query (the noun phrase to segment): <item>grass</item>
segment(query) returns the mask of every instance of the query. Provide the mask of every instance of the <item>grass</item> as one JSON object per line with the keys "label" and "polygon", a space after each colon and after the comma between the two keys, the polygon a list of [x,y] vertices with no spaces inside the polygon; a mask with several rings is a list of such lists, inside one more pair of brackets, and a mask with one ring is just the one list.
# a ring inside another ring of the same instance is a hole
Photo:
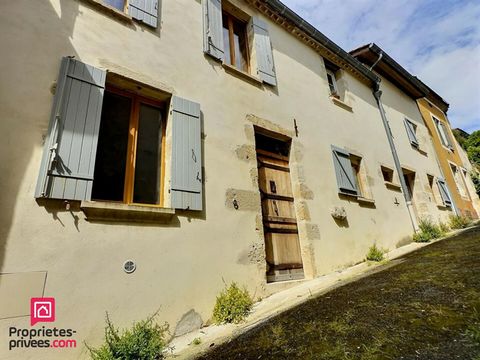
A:
{"label": "grass", "polygon": [[471,359],[480,360],[480,301],[480,277],[471,275],[480,272],[480,227],[469,229],[463,233],[406,255],[401,262],[384,270],[356,280],[320,296],[314,297],[303,303],[277,315],[226,343],[213,347],[209,353],[203,354],[196,360],[251,359],[359,360],[428,359]]}

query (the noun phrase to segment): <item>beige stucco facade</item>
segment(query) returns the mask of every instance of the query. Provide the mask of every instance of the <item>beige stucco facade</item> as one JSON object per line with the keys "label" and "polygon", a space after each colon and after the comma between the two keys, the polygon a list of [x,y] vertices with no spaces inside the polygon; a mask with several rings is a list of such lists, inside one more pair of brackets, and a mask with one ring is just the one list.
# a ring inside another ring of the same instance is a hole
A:
{"label": "beige stucco facade", "polygon": [[[383,92],[382,99],[396,148],[402,168],[407,175],[414,173],[414,180],[412,174],[412,203],[413,213],[418,223],[423,219],[429,219],[435,222],[448,222],[449,216],[453,213],[451,207],[445,207],[442,201],[436,180],[443,177],[439,168],[437,156],[433,147],[430,133],[423,120],[415,100],[406,94],[388,80],[382,77],[381,88]],[[409,140],[405,124],[405,118],[416,125],[416,137],[418,141],[418,146],[413,146]],[[433,179],[433,184],[429,183],[428,175]]]}
{"label": "beige stucco facade", "polygon": [[[402,192],[385,185],[380,166],[394,167],[392,156],[371,87],[342,69],[341,80],[345,89],[344,104],[330,98],[324,62],[318,53],[242,1],[231,1],[248,14],[262,17],[269,25],[278,85],[273,87],[232,74],[202,52],[202,6],[200,1],[183,0],[163,2],[161,8],[161,26],[154,30],[101,10],[87,1],[55,0],[36,2],[22,0],[0,5],[1,42],[3,71],[0,92],[1,131],[6,135],[0,146],[0,181],[4,194],[0,203],[0,297],[16,301],[3,301],[0,337],[0,357],[4,359],[25,358],[45,359],[87,357],[82,341],[95,345],[101,342],[106,310],[117,326],[124,327],[159,310],[158,320],[170,322],[173,333],[183,315],[193,309],[206,323],[210,319],[216,296],[227,282],[235,281],[244,286],[258,299],[293,284],[279,283],[267,284],[265,274],[265,255],[255,153],[254,125],[292,138],[290,157],[291,176],[305,277],[310,279],[362,261],[371,244],[390,250],[410,242],[413,229]],[[204,150],[204,211],[179,211],[168,222],[148,223],[104,221],[87,221],[79,203],[73,202],[68,210],[62,201],[35,201],[34,194],[53,98],[52,91],[62,56],[71,55],[86,63],[200,103],[203,120],[202,146]],[[436,207],[427,190],[426,174],[440,175],[428,134],[415,103],[385,80],[382,84],[384,104],[402,165],[416,172],[414,199],[418,215],[444,220],[448,211]],[[54,296],[57,304],[55,326],[76,329],[77,349],[20,349],[9,351],[7,327],[12,326],[28,328],[30,296]],[[370,200],[366,202],[339,195],[330,145],[338,146],[362,158],[362,175]],[[423,153],[411,148],[405,134],[403,120],[405,116],[417,123]],[[336,221],[330,214],[335,207],[344,207],[347,221]],[[138,267],[134,273],[126,274],[122,267],[126,259],[134,259]],[[298,127],[298,138],[294,130],[294,118]],[[238,210],[231,204],[236,199]]]}

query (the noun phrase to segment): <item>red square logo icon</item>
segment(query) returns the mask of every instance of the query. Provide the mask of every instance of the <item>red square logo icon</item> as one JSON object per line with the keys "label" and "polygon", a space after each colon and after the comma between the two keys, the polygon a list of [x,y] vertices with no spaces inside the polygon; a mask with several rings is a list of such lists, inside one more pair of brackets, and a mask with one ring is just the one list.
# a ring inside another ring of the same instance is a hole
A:
{"label": "red square logo icon", "polygon": [[55,322],[55,299],[50,297],[51,298],[31,298],[30,307],[30,312],[31,326],[32,326],[39,322]]}

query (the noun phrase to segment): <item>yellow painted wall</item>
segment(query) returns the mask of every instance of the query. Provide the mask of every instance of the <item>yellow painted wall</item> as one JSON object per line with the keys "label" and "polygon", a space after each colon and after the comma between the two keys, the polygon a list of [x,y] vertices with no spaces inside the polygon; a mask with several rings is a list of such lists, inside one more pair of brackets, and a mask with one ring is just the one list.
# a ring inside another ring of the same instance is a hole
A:
{"label": "yellow painted wall", "polygon": [[[461,157],[459,153],[459,146],[454,137],[448,120],[445,114],[439,109],[423,98],[416,101],[425,123],[428,128],[431,135],[433,144],[447,184],[457,208],[463,215],[470,216],[478,219],[478,215],[472,202],[472,198],[477,195],[468,190],[468,185],[466,182],[467,192],[467,196],[462,196],[458,190],[450,164],[451,162],[459,168],[465,168]],[[454,145],[454,149],[450,150],[443,145],[433,119],[432,115],[441,121],[445,124]]]}

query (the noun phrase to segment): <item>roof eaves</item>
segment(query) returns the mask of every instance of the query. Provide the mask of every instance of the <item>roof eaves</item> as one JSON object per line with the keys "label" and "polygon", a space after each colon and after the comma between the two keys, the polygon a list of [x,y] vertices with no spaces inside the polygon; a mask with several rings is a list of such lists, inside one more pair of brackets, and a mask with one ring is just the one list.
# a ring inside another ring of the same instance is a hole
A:
{"label": "roof eaves", "polygon": [[[265,13],[262,9],[262,5],[268,7],[270,11],[292,24],[306,35],[338,57],[350,66],[364,78],[373,84],[378,83],[380,80],[378,76],[366,68],[363,64],[333,42],[317,29],[285,5],[280,0],[245,0],[254,6],[259,10]],[[328,59],[335,62],[335,59],[330,58]]]}

